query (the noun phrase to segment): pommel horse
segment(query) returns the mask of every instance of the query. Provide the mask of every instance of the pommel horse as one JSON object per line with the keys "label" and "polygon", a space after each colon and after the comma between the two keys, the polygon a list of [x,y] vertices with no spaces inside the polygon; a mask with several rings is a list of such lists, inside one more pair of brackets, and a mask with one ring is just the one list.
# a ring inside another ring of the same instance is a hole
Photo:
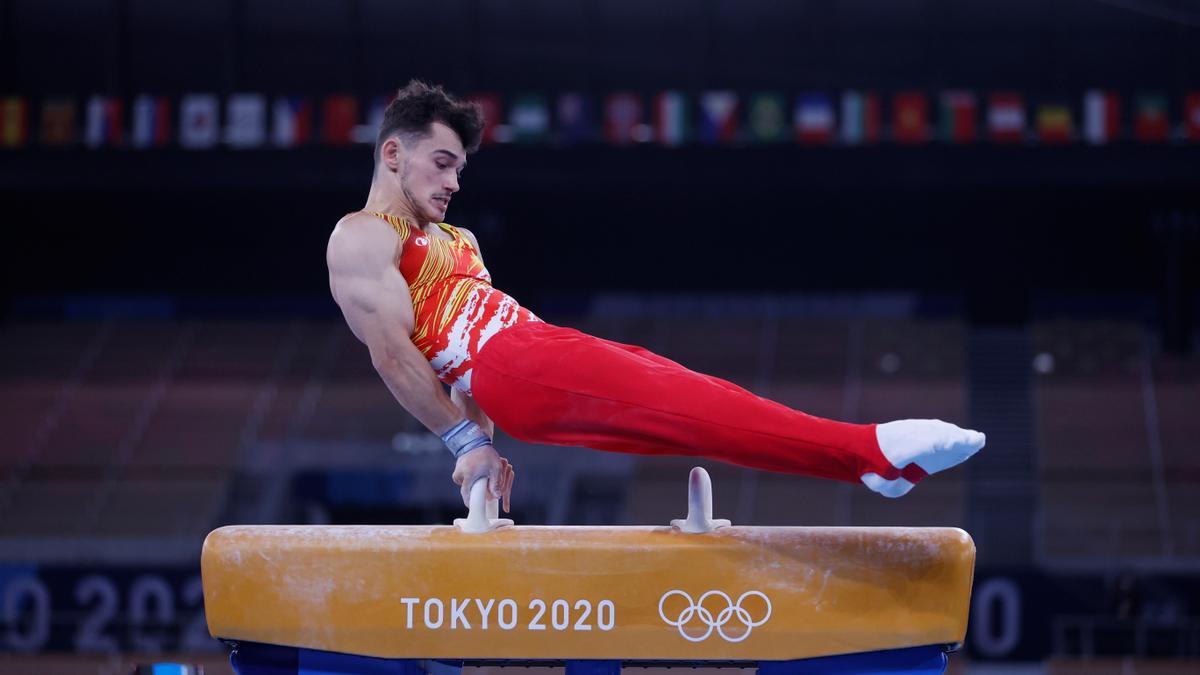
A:
{"label": "pommel horse", "polygon": [[210,533],[203,546],[202,573],[206,616],[211,635],[232,644],[231,662],[239,675],[404,673],[448,675],[465,665],[566,665],[568,675],[618,675],[622,666],[756,666],[763,675],[822,673],[944,673],[947,657],[965,638],[976,546],[966,532],[953,528],[789,527],[738,527],[711,518],[711,482],[699,467],[690,475],[688,517],[661,527],[573,527],[519,526],[496,518],[496,503],[487,501],[483,480],[472,487],[469,515],[452,526],[225,526]]}

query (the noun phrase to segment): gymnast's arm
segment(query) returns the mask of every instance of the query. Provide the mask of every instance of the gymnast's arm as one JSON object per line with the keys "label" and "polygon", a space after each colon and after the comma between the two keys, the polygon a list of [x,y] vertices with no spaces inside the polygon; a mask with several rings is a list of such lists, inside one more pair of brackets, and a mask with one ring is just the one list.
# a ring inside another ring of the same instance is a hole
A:
{"label": "gymnast's arm", "polygon": [[[399,403],[430,430],[439,436],[456,425],[464,417],[464,410],[451,401],[425,358],[411,341],[414,319],[409,288],[394,262],[399,238],[385,222],[365,214],[354,214],[339,222],[330,238],[327,253],[331,291],[353,333],[367,345],[374,367]],[[512,467],[489,443],[458,457],[452,479],[459,487],[465,505],[468,501],[470,488],[478,478],[486,477],[493,497],[502,498],[504,511],[508,512],[514,472]]]}
{"label": "gymnast's arm", "polygon": [[387,224],[377,218],[355,214],[340,222],[330,237],[327,253],[331,291],[353,333],[367,346],[375,369],[400,405],[435,434],[442,434],[463,419],[463,411],[450,400],[426,359],[411,341],[414,320],[411,300],[406,282],[395,265],[397,237]]}
{"label": "gymnast's arm", "polygon": [[450,396],[452,402],[459,407],[463,414],[469,419],[479,425],[489,438],[494,438],[494,424],[473,399],[458,389],[451,387]]}

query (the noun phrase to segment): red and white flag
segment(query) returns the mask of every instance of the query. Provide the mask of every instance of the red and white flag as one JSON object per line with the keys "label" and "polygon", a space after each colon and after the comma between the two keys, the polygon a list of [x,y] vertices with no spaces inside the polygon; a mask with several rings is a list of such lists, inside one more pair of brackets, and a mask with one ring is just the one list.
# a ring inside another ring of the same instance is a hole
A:
{"label": "red and white flag", "polygon": [[1020,94],[1008,92],[998,92],[990,95],[987,116],[989,136],[993,142],[1002,143],[1017,143],[1023,141],[1026,130],[1026,116],[1023,99]]}
{"label": "red and white flag", "polygon": [[1097,145],[1109,143],[1118,138],[1120,122],[1120,104],[1118,96],[1114,92],[1097,90],[1091,90],[1085,93],[1083,111],[1083,135],[1088,144]]}
{"label": "red and white flag", "polygon": [[188,149],[202,149],[214,147],[219,140],[218,101],[216,96],[208,94],[188,94],[181,99],[180,106],[179,139],[181,147]]}

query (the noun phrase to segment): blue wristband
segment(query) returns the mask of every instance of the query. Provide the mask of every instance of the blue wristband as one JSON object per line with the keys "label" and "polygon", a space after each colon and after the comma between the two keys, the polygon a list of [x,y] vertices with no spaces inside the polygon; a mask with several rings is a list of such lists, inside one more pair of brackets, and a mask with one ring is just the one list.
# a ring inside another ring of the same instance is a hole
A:
{"label": "blue wristband", "polygon": [[463,420],[441,435],[441,438],[451,453],[456,459],[469,452],[481,446],[490,444],[491,440],[483,431],[479,425],[467,419]]}

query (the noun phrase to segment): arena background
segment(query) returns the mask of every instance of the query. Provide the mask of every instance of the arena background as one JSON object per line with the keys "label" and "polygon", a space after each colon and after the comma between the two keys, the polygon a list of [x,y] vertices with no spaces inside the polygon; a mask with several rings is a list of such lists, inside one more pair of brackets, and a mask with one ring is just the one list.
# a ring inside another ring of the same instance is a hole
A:
{"label": "arena background", "polygon": [[[5,231],[0,381],[0,673],[126,672],[131,664],[173,660],[231,672],[203,623],[197,556],[205,533],[226,522],[445,523],[462,511],[444,449],[393,401],[330,301],[322,252],[333,223],[363,203],[371,173],[372,123],[391,92],[415,76],[477,98],[490,112],[489,142],[471,160],[448,220],[476,231],[496,284],[548,319],[641,345],[812,413],[857,421],[935,416],[988,432],[985,452],[895,501],[852,486],[712,465],[717,514],[739,524],[955,525],[972,533],[979,552],[970,631],[953,673],[1194,673],[1200,656],[1200,301],[1200,6],[1183,0],[711,0],[570,2],[334,0],[0,0],[0,5],[0,205]],[[692,462],[535,447],[504,439],[498,445],[518,466],[513,515],[518,524],[664,524],[683,513],[684,477]]]}

